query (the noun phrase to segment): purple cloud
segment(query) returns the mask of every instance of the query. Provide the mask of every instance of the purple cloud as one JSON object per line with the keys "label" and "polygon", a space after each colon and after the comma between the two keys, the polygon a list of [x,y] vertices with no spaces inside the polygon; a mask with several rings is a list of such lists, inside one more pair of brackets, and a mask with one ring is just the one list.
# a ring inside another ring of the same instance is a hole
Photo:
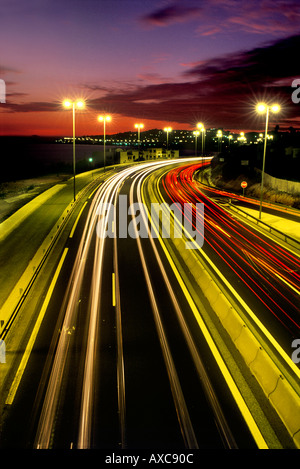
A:
{"label": "purple cloud", "polygon": [[166,26],[173,23],[179,22],[183,22],[189,20],[197,15],[201,12],[201,8],[197,7],[183,5],[175,3],[171,5],[157,10],[150,14],[143,17],[142,20],[143,23],[152,26]]}
{"label": "purple cloud", "polygon": [[[164,83],[141,86],[129,93],[110,93],[101,98],[101,103],[114,108],[118,113],[133,117],[141,115],[150,119],[162,119],[184,123],[189,123],[199,114],[206,115],[211,124],[215,126],[226,126],[238,128],[244,118],[254,118],[249,111],[257,100],[269,98],[279,99],[289,109],[291,102],[291,88],[285,85],[290,78],[290,84],[294,78],[298,76],[299,68],[296,60],[291,60],[290,57],[297,57],[300,45],[300,35],[270,43],[252,50],[219,57],[203,62],[184,72],[183,76],[186,80],[181,83]],[[295,105],[290,113],[295,114]]]}
{"label": "purple cloud", "polygon": [[[183,73],[183,82],[168,81],[158,82],[159,76],[147,75],[148,80],[153,79],[150,83],[137,86],[118,86],[112,82],[110,88],[96,85],[90,86],[95,92],[99,91],[99,97],[89,100],[89,109],[106,109],[110,112],[128,117],[170,121],[191,125],[199,118],[206,122],[208,126],[236,129],[241,127],[253,128],[255,121],[252,111],[257,101],[263,99],[279,99],[281,104],[285,105],[285,110],[280,115],[280,120],[297,118],[299,114],[299,107],[292,103],[291,96],[292,90],[291,86],[293,79],[299,77],[299,67],[296,59],[300,48],[300,34],[245,51],[196,63]],[[41,102],[19,104],[7,103],[7,108],[12,112],[58,111],[59,106],[52,103]]]}

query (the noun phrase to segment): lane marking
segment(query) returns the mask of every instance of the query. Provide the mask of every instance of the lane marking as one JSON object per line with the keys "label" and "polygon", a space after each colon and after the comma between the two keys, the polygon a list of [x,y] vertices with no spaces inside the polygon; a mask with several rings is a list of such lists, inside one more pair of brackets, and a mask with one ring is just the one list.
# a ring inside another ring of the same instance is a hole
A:
{"label": "lane marking", "polygon": [[[216,345],[205,323],[200,314],[196,305],[181,276],[162,239],[156,229],[154,224],[154,228],[157,233],[158,240],[162,248],[178,282],[186,298],[202,332],[222,373],[244,419],[259,449],[268,449],[268,446],[250,411],[233,378]],[[143,201],[145,204],[144,189],[145,179],[144,178],[142,185],[141,192]],[[150,223],[152,224],[150,213],[148,212]]]}
{"label": "lane marking", "polygon": [[[291,359],[291,358],[282,348],[276,340],[267,329],[248,305],[238,293],[227,279],[221,272],[209,257],[204,251],[201,246],[199,246],[195,240],[191,239],[190,235],[183,226],[183,229],[186,237],[192,240],[197,249],[198,254],[204,258],[204,262],[206,261],[220,280],[234,296],[238,301],[241,306],[255,323],[277,352],[278,352],[285,362],[297,377],[300,379],[300,370],[297,366]],[[157,190],[162,201],[164,199],[161,192],[159,188],[159,181],[162,179],[163,175],[157,180]],[[174,219],[179,227],[181,226],[180,222],[174,215]],[[145,202],[144,196],[143,201]]]}
{"label": "lane marking", "polygon": [[64,261],[68,251],[68,248],[65,248],[49,288],[45,299],[36,322],[30,338],[27,345],[18,369],[12,384],[6,400],[6,405],[11,405],[14,399],[22,377],[33,348],[37,335],[46,312],[49,303],[56,283],[62,267]]}
{"label": "lane marking", "polygon": [[115,306],[116,306],[116,288],[115,277],[115,273],[112,273],[112,305]]}
{"label": "lane marking", "polygon": [[100,184],[104,184],[101,182],[100,181],[99,186],[96,187],[89,196],[88,199],[92,199],[91,198],[94,194],[99,188]]}
{"label": "lane marking", "polygon": [[80,211],[77,217],[70,234],[69,237],[70,238],[74,237],[73,236],[78,223],[84,209],[87,203],[87,201],[86,201]]}

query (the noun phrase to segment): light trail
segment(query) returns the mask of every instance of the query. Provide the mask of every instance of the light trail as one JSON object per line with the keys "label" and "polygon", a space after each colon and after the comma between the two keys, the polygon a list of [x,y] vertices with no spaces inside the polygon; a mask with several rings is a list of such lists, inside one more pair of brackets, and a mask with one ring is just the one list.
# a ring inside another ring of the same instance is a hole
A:
{"label": "light trail", "polygon": [[[202,317],[175,264],[159,234],[159,226],[154,226],[158,238],[161,246],[190,307],[217,363],[230,390],[250,430],[257,444],[258,448],[264,449],[268,448],[267,444],[247,406],[245,401],[229,371]],[[179,322],[200,380],[203,386],[209,402],[215,415],[216,424],[228,447],[232,449],[237,447],[229,426],[225,418],[202,361],[200,357],[177,300],[176,296],[164,267],[153,238],[149,231],[149,236],[153,250],[163,278],[168,290]],[[146,205],[141,186],[143,183],[142,177],[138,184],[138,192],[139,201]],[[153,222],[149,210],[147,216],[151,222],[153,228]],[[143,222],[147,223],[146,215]]]}
{"label": "light trail", "polygon": [[[80,412],[77,447],[81,449],[91,448],[94,398],[95,388],[95,367],[101,358],[97,356],[97,348],[98,334],[101,312],[100,308],[101,288],[103,274],[103,259],[106,239],[104,232],[96,234],[97,225],[103,231],[108,222],[108,213],[105,214],[105,219],[98,225],[100,219],[98,209],[101,204],[109,204],[114,202],[118,191],[127,178],[142,170],[140,166],[135,166],[126,169],[108,179],[96,190],[89,209],[82,236],[62,306],[64,318],[56,349],[52,367],[40,417],[34,447],[42,449],[51,448],[62,384],[66,370],[66,365],[72,336],[68,333],[76,323],[83,281],[89,252],[95,239],[95,244],[93,256],[94,260],[92,281],[90,292],[90,305],[87,314],[89,321],[82,388],[81,407]],[[143,168],[154,168],[175,163],[171,161],[163,162],[154,162],[143,164]],[[119,384],[123,379],[123,364],[121,363],[118,374]],[[116,300],[118,303],[119,287],[116,283]],[[124,413],[124,395],[121,399]],[[76,227],[79,220],[78,217],[75,224]],[[119,347],[121,338],[119,333]],[[124,383],[120,386],[124,389]],[[118,277],[116,273],[116,281]]]}
{"label": "light trail", "polygon": [[36,322],[32,333],[27,345],[21,361],[7,397],[6,401],[6,405],[11,405],[13,402],[17,391],[30,356],[40,327],[43,320],[53,291],[66,256],[68,252],[68,248],[66,248],[63,253],[49,288],[45,299]]}
{"label": "light trail", "polygon": [[[36,436],[35,448],[51,448],[63,382],[67,370],[66,366],[73,336],[67,333],[76,323],[88,257],[93,256],[93,271],[90,289],[90,300],[87,313],[88,329],[84,361],[78,431],[77,448],[84,449],[93,447],[93,429],[96,388],[96,369],[101,361],[99,354],[99,331],[101,327],[101,302],[104,271],[104,256],[106,241],[105,231],[110,221],[109,212],[99,214],[99,206],[112,205],[116,209],[119,193],[126,180],[130,178],[130,203],[134,202],[135,191],[140,205],[144,205],[142,184],[155,169],[168,168],[162,179],[164,189],[172,201],[181,204],[189,202],[193,208],[196,202],[205,202],[205,241],[213,251],[271,311],[273,315],[283,322],[277,310],[299,328],[299,323],[281,307],[281,302],[289,299],[286,290],[280,289],[282,285],[295,295],[299,294],[298,284],[299,276],[298,272],[299,262],[296,257],[276,245],[271,246],[231,217],[202,194],[193,176],[198,165],[193,165],[185,158],[183,167],[169,170],[168,165],[174,165],[174,161],[150,163],[128,168],[112,176],[95,191],[88,213],[82,236],[63,304],[64,318],[56,349]],[[167,371],[180,426],[186,447],[197,449],[198,445],[161,317],[158,304],[152,285],[142,242],[138,236],[136,216],[132,214],[137,244]],[[141,213],[148,228],[150,242],[164,282],[166,286],[196,369],[212,407],[218,426],[229,447],[235,447],[235,443],[211,385],[181,310],[150,231],[148,214]],[[117,237],[118,224],[114,224],[113,269],[111,273],[112,301],[116,319],[117,361],[116,367],[121,447],[126,449],[126,387],[124,366],[121,297],[118,268]],[[248,409],[194,303],[171,259],[170,264],[199,325],[212,351],[232,393],[259,447],[267,446]],[[266,287],[277,290],[277,296],[267,293]],[[72,237],[79,220],[79,215],[71,233]],[[266,279],[265,271],[271,276],[271,280]]]}
{"label": "light trail", "polygon": [[[187,448],[194,449],[198,449],[198,445],[185,400],[172,355],[164,329],[156,298],[153,289],[147,265],[140,238],[138,235],[137,225],[136,221],[135,224],[136,238],[140,256],[149,294],[157,330],[169,378],[174,401],[183,437]],[[138,175],[131,187],[130,194],[130,201],[133,205],[133,192],[136,179],[142,177]],[[144,219],[144,223],[148,226],[148,220],[143,210],[142,215]],[[151,234],[149,232],[150,239],[152,239]],[[133,214],[133,220],[135,221],[135,218]]]}
{"label": "light trail", "polygon": [[[224,210],[216,205],[202,193],[199,184],[193,179],[193,173],[199,166],[193,165],[182,170],[178,168],[170,171],[163,180],[164,188],[172,201],[182,203],[187,200],[193,204],[197,201],[205,202],[205,244],[210,246],[218,257],[224,261],[227,265],[243,282],[280,322],[288,330],[294,327],[298,330],[300,329],[299,312],[299,295],[300,265],[298,257],[292,254],[275,243],[265,241],[263,237],[257,235],[241,223],[235,220]],[[254,269],[253,262],[249,262],[249,256],[267,264],[270,280],[266,276],[266,271]],[[289,305],[287,309],[281,306],[282,302]],[[226,229],[226,237],[222,236],[222,230]],[[177,191],[177,186],[181,187],[181,192]],[[216,229],[217,224],[220,229]]]}

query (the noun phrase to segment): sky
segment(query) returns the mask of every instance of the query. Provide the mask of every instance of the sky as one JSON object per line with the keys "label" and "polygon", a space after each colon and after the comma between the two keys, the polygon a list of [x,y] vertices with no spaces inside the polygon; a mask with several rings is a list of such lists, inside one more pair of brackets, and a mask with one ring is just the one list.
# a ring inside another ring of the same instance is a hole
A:
{"label": "sky", "polygon": [[5,103],[0,103],[0,135],[72,136],[72,113],[61,106],[64,99],[85,99],[85,109],[76,111],[76,135],[103,134],[103,128],[96,118],[100,114],[110,114],[113,120],[105,126],[107,134],[134,130],[134,124],[142,122],[145,129],[162,128],[167,125],[175,129],[195,129],[197,122],[203,122],[206,128],[220,128],[233,131],[261,130],[264,126],[264,118],[256,113],[255,108],[258,101],[277,102],[282,106],[280,114],[270,116],[270,126],[279,125],[281,129],[300,126],[300,105],[291,100],[293,80],[300,78],[299,58],[300,44],[300,0],[0,0],[0,79],[4,80],[6,87]]}

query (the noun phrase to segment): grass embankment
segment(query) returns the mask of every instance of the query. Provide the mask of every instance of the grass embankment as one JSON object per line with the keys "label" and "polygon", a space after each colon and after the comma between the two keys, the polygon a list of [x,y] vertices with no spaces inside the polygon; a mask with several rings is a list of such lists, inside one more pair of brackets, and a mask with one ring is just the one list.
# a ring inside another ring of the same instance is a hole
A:
{"label": "grass embankment", "polygon": [[10,216],[18,209],[38,195],[54,185],[63,182],[71,176],[67,175],[61,176],[50,175],[37,178],[0,183],[0,223]]}

